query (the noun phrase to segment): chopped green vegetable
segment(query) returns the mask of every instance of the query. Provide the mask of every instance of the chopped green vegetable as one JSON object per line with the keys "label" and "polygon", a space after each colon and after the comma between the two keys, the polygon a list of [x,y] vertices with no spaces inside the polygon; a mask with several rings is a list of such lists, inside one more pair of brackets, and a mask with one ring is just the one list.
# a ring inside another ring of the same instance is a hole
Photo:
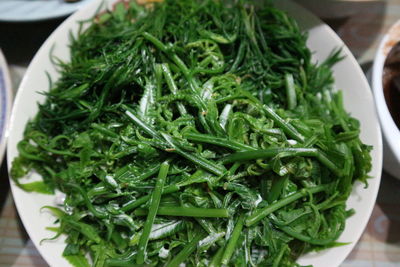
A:
{"label": "chopped green vegetable", "polygon": [[169,164],[166,162],[161,165],[160,170],[155,187],[155,188],[150,200],[150,206],[148,214],[145,222],[143,227],[143,231],[139,241],[138,248],[138,253],[136,258],[137,264],[144,264],[146,250],[150,235],[151,229],[157,213],[159,209],[159,205],[161,198],[163,188],[169,168]]}
{"label": "chopped green vegetable", "polygon": [[226,265],[228,265],[233,254],[236,248],[238,241],[239,238],[242,233],[243,224],[244,218],[244,214],[242,214],[239,218],[233,230],[230,238],[226,245],[226,247],[221,259],[221,264]]}
{"label": "chopped green vegetable", "polygon": [[[197,266],[298,266],[295,260],[305,252],[341,245],[335,242],[344,229],[346,219],[353,212],[346,210],[346,201],[356,180],[366,183],[371,166],[370,147],[361,142],[359,122],[348,114],[343,107],[342,94],[333,90],[332,66],[340,59],[340,51],[334,51],[324,63],[314,64],[306,44],[306,34],[300,31],[296,22],[268,2],[244,0],[239,1],[229,0],[167,0],[144,7],[132,1],[117,4],[114,9],[85,22],[76,36],[71,36],[69,63],[56,60],[61,75],[46,94],[47,100],[39,106],[39,113],[26,126],[24,137],[18,144],[19,156],[12,162],[11,177],[23,190],[49,194],[57,190],[65,194],[65,202],[58,207],[47,207],[57,218],[53,239],[64,233],[67,237],[64,257],[75,267],[92,265],[97,267],[114,266]],[[41,175],[42,181],[26,182],[25,176],[33,170]]]}

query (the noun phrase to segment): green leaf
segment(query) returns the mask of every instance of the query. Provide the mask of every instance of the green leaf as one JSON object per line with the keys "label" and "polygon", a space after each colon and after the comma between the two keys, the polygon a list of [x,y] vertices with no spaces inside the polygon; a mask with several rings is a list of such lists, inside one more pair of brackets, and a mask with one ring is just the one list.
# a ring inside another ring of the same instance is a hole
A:
{"label": "green leaf", "polygon": [[19,185],[22,189],[28,192],[36,192],[38,193],[51,195],[54,194],[53,190],[45,183],[42,181],[37,181],[35,182],[34,182],[22,184]]}

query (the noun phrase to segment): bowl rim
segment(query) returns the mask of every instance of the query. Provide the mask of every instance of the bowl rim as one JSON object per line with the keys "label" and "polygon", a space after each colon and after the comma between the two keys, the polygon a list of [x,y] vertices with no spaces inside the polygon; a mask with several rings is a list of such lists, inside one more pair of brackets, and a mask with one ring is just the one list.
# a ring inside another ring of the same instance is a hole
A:
{"label": "bowl rim", "polygon": [[[400,19],[392,25],[381,40],[380,42],[374,58],[372,70],[372,87],[376,108],[380,122],[382,132],[396,160],[396,161],[400,163],[400,130],[397,126],[389,110],[384,96],[382,80],[383,73],[383,69],[388,52],[392,48],[395,43],[391,44],[388,43],[393,42],[393,40],[400,41],[400,32],[395,36],[392,34],[397,27],[400,30]],[[394,148],[398,147],[398,149]]]}
{"label": "bowl rim", "polygon": [[3,105],[0,114],[1,115],[0,120],[0,162],[2,162],[5,156],[9,131],[10,115],[11,117],[13,102],[13,89],[11,77],[10,72],[7,61],[0,47],[0,84],[1,82],[0,89],[3,85],[2,92],[0,93],[1,99]]}

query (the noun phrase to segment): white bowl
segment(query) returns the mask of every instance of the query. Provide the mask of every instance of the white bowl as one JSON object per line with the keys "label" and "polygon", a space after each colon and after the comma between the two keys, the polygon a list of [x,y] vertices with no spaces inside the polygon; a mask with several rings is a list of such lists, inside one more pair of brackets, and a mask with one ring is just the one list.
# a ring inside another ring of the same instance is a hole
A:
{"label": "white bowl", "polygon": [[325,19],[342,19],[351,16],[360,12],[360,7],[363,7],[376,4],[379,0],[294,0],[299,4],[305,7],[319,17]]}
{"label": "white bowl", "polygon": [[[361,121],[361,137],[363,142],[373,146],[372,157],[373,168],[369,175],[374,178],[369,180],[369,187],[365,189],[364,184],[357,182],[347,202],[347,206],[355,210],[356,214],[348,219],[346,227],[338,242],[350,242],[349,245],[333,248],[316,253],[311,253],[300,258],[299,263],[303,265],[312,264],[316,267],[335,267],[340,265],[350,252],[360,237],[370,217],[376,198],[379,187],[382,162],[382,153],[381,134],[370,88],[361,69],[354,58],[337,35],[327,26],[310,13],[297,5],[289,1],[279,1],[279,5],[296,18],[301,26],[309,32],[308,45],[314,53],[314,59],[320,61],[324,60],[334,48],[343,47],[344,60],[337,64],[333,69],[337,88],[343,89],[344,103],[347,109],[355,117]],[[49,58],[50,53],[64,60],[68,58],[69,54],[68,49],[69,31],[76,32],[78,28],[78,22],[93,16],[97,9],[100,1],[90,4],[67,19],[48,39],[43,45],[33,59],[20,86],[13,109],[8,147],[8,166],[10,170],[12,160],[18,155],[17,144],[22,138],[26,122],[35,115],[38,109],[35,102],[43,102],[45,97],[36,91],[48,90],[48,82],[45,70],[53,77],[59,77]],[[61,256],[65,245],[62,238],[52,242],[44,242],[40,245],[40,240],[54,234],[44,228],[54,223],[54,217],[47,213],[40,213],[40,208],[45,205],[54,205],[55,196],[51,196],[25,192],[10,181],[15,202],[22,221],[33,242],[49,264],[56,267],[70,267],[69,263]],[[113,0],[109,0],[106,4],[111,4]]]}
{"label": "white bowl", "polygon": [[8,65],[4,56],[0,48],[0,163],[2,162],[6,147],[8,134],[8,125],[10,117],[12,104],[13,95],[12,86],[10,75],[8,68]]}
{"label": "white bowl", "polygon": [[[384,64],[387,56],[391,49],[400,39],[400,19],[390,28],[381,41],[375,56],[372,71],[372,87],[375,100],[383,134],[384,153],[383,162],[384,169],[390,173],[391,175],[400,179],[400,130],[396,125],[390,113],[385,100],[382,81]],[[400,98],[398,102],[400,103]]]}

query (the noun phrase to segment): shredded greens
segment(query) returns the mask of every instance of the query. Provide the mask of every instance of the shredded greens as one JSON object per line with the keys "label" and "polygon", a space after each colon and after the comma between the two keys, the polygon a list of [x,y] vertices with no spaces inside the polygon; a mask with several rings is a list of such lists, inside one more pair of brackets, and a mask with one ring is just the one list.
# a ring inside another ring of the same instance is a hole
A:
{"label": "shredded greens", "polygon": [[[52,194],[57,190],[65,193],[65,199],[59,207],[44,207],[56,216],[55,238],[62,234],[68,235],[63,256],[74,266],[158,266],[177,267],[184,263],[189,266],[298,266],[296,259],[303,253],[339,245],[336,241],[344,229],[346,218],[354,212],[346,209],[346,201],[356,180],[366,182],[371,167],[370,148],[359,140],[359,122],[344,111],[341,92],[334,92],[331,68],[340,59],[340,51],[333,51],[329,58],[319,64],[312,63],[310,50],[306,47],[306,35],[300,31],[294,20],[268,2],[219,0],[168,0],[142,7],[133,1],[117,3],[113,9],[83,23],[78,35],[71,35],[70,63],[53,58],[62,76],[53,84],[35,118],[27,124],[23,140],[18,143],[19,156],[13,160],[11,175],[15,182],[26,191]],[[27,182],[22,178],[34,170],[42,176],[42,181]]]}

